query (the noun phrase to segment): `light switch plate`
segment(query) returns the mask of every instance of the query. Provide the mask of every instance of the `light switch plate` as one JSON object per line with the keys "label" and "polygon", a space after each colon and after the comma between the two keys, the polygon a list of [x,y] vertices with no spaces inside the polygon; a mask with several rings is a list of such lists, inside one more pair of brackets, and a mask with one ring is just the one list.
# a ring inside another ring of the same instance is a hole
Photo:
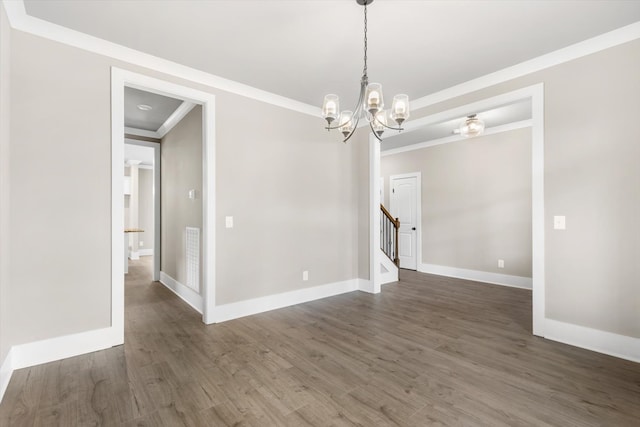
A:
{"label": "light switch plate", "polygon": [[307,281],[309,277],[308,275],[308,271],[304,270],[306,271],[303,271],[302,275],[303,277],[303,281]]}
{"label": "light switch plate", "polygon": [[225,218],[225,222],[226,228],[233,228],[233,216],[226,216]]}
{"label": "light switch plate", "polygon": [[554,216],[554,229],[559,230],[565,230],[566,228],[566,220],[565,216]]}
{"label": "light switch plate", "polygon": [[502,259],[498,259],[498,268],[504,268],[504,260]]}

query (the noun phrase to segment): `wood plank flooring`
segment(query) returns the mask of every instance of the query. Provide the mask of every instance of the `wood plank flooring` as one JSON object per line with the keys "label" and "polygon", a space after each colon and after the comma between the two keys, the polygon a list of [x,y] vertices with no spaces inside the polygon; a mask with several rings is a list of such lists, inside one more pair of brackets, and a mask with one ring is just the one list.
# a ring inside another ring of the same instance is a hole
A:
{"label": "wood plank flooring", "polygon": [[531,336],[531,295],[528,291],[402,271],[400,283],[387,285],[379,296],[356,292],[206,327],[194,311],[165,288],[151,280],[149,259],[133,263],[127,278],[125,346],[16,371],[0,408],[0,426],[14,426],[371,426],[640,426],[640,365]]}

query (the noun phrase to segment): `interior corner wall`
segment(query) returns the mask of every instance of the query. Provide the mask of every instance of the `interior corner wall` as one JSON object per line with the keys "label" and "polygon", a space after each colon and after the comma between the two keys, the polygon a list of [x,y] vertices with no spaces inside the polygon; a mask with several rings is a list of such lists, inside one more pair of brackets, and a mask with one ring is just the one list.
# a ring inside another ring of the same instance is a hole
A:
{"label": "interior corner wall", "polygon": [[[9,331],[8,344],[15,345],[108,327],[111,319],[111,67],[114,66],[214,94],[216,113],[216,303],[223,304],[354,279],[358,277],[358,223],[356,165],[353,146],[340,143],[338,135],[325,132],[322,119],[177,78],[12,29],[11,36],[11,219],[11,305],[4,330]],[[225,229],[225,216],[234,216],[234,229]],[[309,271],[309,281],[302,281],[303,270]]]}
{"label": "interior corner wall", "polygon": [[[531,278],[532,266],[532,219],[531,128],[524,128],[490,135],[485,135],[420,149],[381,157],[381,175],[384,180],[385,206],[391,210],[390,195],[391,186],[389,178],[393,175],[416,172],[421,172],[422,203],[421,210],[422,256],[421,263]],[[497,268],[498,259],[505,260],[504,268]]]}
{"label": "interior corner wall", "polygon": [[[202,231],[203,223],[203,200],[202,196],[203,180],[203,135],[202,106],[196,106],[168,133],[163,137],[160,145],[161,159],[161,215],[161,271],[182,284],[187,284],[185,245],[186,241],[185,234],[186,227],[195,227]],[[202,284],[202,262],[199,262],[199,283]],[[188,196],[190,190],[195,190],[195,197],[192,201]],[[200,248],[202,254],[202,233],[201,231]]]}
{"label": "interior corner wall", "polygon": [[4,361],[8,354],[10,347],[7,334],[8,323],[7,319],[10,299],[9,291],[10,242],[10,230],[9,215],[10,191],[9,187],[10,171],[10,76],[10,29],[4,6],[0,3],[0,366]]}
{"label": "interior corner wall", "polygon": [[[544,122],[545,278],[546,318],[630,337],[640,338],[640,287],[637,282],[640,275],[640,172],[640,147],[636,134],[630,129],[640,116],[640,39],[614,47],[413,112],[413,117],[421,117],[543,82],[544,86]],[[566,216],[566,230],[553,230],[553,218],[556,214]]]}

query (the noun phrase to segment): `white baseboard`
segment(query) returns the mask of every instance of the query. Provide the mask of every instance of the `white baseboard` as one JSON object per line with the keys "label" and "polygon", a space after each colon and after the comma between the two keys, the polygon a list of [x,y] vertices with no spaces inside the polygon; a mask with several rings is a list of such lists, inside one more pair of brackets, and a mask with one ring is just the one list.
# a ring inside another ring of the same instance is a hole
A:
{"label": "white baseboard", "polygon": [[140,249],[138,252],[140,257],[141,256],[153,256],[154,253],[152,252],[154,251],[153,248],[149,248],[151,249]]}
{"label": "white baseboard", "polygon": [[359,286],[358,279],[343,281],[272,295],[216,306],[214,316],[216,322],[221,322],[290,306],[333,296],[358,290]]}
{"label": "white baseboard", "polygon": [[181,283],[162,271],[160,271],[160,282],[166,287],[201,314],[203,313],[203,297],[192,289]]}
{"label": "white baseboard", "polygon": [[1,403],[5,393],[8,386],[13,372],[12,355],[12,349],[10,349],[4,360],[0,366],[0,403]]}
{"label": "white baseboard", "polygon": [[113,346],[122,344],[122,341],[117,338],[117,332],[111,327],[73,334],[12,346],[12,368],[14,370],[37,365],[109,348]]}
{"label": "white baseboard", "polygon": [[139,251],[135,251],[131,250],[129,254],[129,258],[132,260],[139,260],[140,254],[140,252]]}
{"label": "white baseboard", "polygon": [[418,271],[420,272],[469,280],[518,288],[532,289],[532,278],[495,273],[473,270],[422,263],[418,265]]}
{"label": "white baseboard", "polygon": [[640,338],[636,338],[590,328],[546,318],[545,321],[544,338],[597,352],[624,359],[635,362],[640,363]]}
{"label": "white baseboard", "polygon": [[356,279],[358,282],[358,290],[361,291],[369,293],[375,293],[373,283],[371,280],[359,278],[360,279]]}

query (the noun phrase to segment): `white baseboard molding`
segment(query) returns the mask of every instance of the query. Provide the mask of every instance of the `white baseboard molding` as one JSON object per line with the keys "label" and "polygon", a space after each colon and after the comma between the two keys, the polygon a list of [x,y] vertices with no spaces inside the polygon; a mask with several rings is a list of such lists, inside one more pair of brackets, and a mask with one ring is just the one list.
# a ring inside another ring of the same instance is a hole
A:
{"label": "white baseboard molding", "polygon": [[418,271],[420,272],[469,280],[518,288],[532,289],[532,278],[495,273],[473,270],[422,263],[418,267]]}
{"label": "white baseboard molding", "polygon": [[141,256],[153,256],[153,248],[149,249],[140,249],[138,252],[140,257]]}
{"label": "white baseboard molding", "polygon": [[635,362],[640,363],[640,338],[636,338],[599,330],[546,318],[545,321],[544,338],[551,340],[620,358]]}
{"label": "white baseboard molding", "polygon": [[94,330],[68,335],[12,346],[12,369],[15,370],[50,362],[89,353],[122,344],[121,340],[117,338],[117,332],[111,327]]}
{"label": "white baseboard molding", "polygon": [[4,360],[0,366],[0,403],[1,403],[5,393],[8,386],[13,372],[12,355],[12,349],[10,349]]}
{"label": "white baseboard molding", "polygon": [[130,259],[133,260],[139,260],[140,254],[140,252],[138,251],[130,251],[129,256]]}
{"label": "white baseboard molding", "polygon": [[192,289],[181,283],[162,271],[160,271],[160,282],[198,312],[202,314],[203,312],[203,297]]}
{"label": "white baseboard molding", "polygon": [[356,279],[358,282],[358,290],[361,291],[369,293],[376,293],[374,288],[373,283],[371,280],[359,278],[360,279]]}
{"label": "white baseboard molding", "polygon": [[358,279],[354,279],[296,290],[273,295],[216,306],[214,316],[216,322],[222,322],[277,309],[312,301],[358,290],[359,286]]}

